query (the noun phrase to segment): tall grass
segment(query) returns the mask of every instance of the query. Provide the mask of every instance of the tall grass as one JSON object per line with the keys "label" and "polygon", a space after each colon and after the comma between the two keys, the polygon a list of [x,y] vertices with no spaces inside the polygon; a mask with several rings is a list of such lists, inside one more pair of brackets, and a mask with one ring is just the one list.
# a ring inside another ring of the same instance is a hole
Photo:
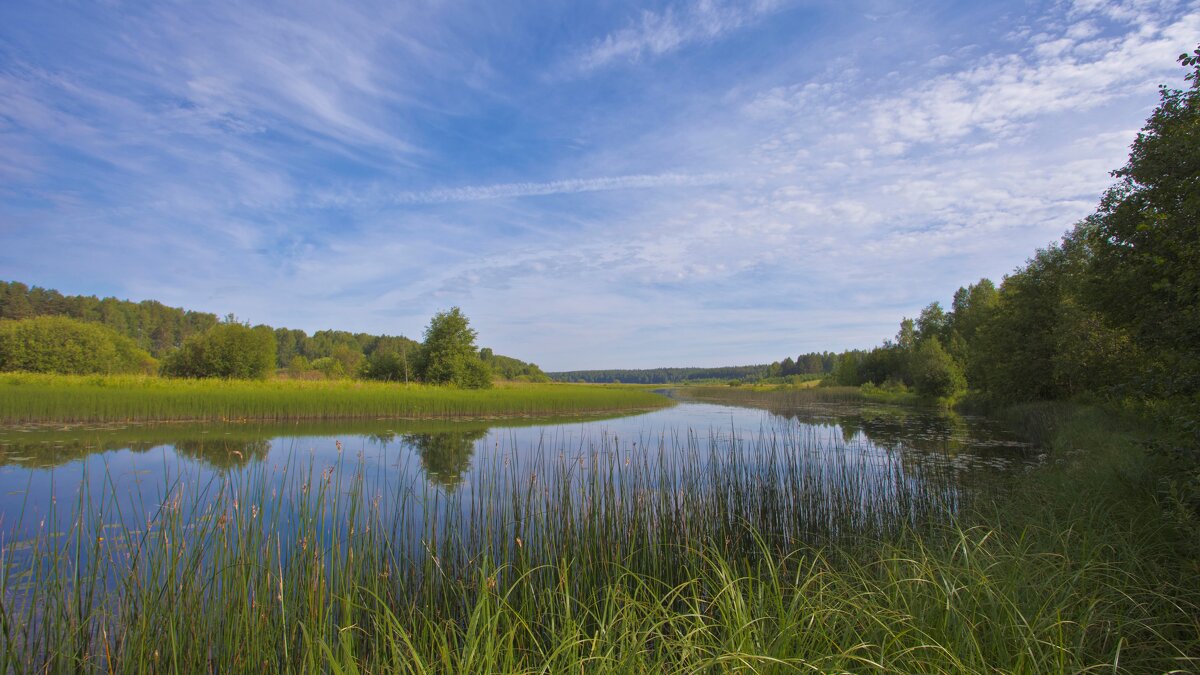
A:
{"label": "tall grass", "polygon": [[[546,447],[531,460],[499,455],[477,471],[469,487],[448,494],[419,483],[390,484],[388,476],[347,458],[327,467],[296,461],[274,476],[262,466],[212,479],[176,476],[153,503],[132,503],[112,483],[95,495],[82,492],[66,517],[16,525],[0,550],[0,671],[340,672],[1155,672],[1196,670],[1200,645],[1198,590],[1147,496],[1148,474],[1110,457],[1121,445],[1102,447],[1085,463],[1066,453],[993,496],[961,494],[941,476],[898,463],[879,464],[836,444],[813,455],[822,439],[776,431],[748,439],[688,435],[630,442],[607,437],[585,447]],[[1096,422],[1087,419],[1067,425],[1081,433]]]}
{"label": "tall grass", "polygon": [[198,420],[220,420],[405,419],[491,418],[505,416],[558,416],[575,414],[653,409],[670,405],[670,401],[650,392],[576,385],[507,383],[485,390],[463,390],[444,387],[356,381],[271,381],[170,379],[147,376],[74,376],[30,374],[0,374],[0,423]]}

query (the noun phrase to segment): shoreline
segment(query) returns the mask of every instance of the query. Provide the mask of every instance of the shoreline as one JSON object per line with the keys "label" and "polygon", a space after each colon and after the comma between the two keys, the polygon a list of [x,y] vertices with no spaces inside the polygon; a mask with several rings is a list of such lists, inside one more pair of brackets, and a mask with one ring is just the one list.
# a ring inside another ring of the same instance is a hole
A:
{"label": "shoreline", "polygon": [[471,389],[353,380],[304,381],[282,380],[220,380],[174,379],[145,376],[69,376],[17,373],[0,375],[0,427],[17,427],[119,423],[218,422],[384,421],[488,421],[637,413],[675,405],[670,398],[645,391],[560,383],[542,384],[502,382],[489,389]]}

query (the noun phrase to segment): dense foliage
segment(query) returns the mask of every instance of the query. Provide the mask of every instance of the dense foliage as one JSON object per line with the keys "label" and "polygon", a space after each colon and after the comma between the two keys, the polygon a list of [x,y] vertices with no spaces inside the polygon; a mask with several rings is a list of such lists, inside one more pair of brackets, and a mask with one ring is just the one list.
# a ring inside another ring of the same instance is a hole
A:
{"label": "dense foliage", "polygon": [[28,286],[22,282],[0,282],[0,319],[24,319],[42,316],[63,316],[91,323],[100,323],[133,340],[138,347],[161,359],[169,350],[179,347],[187,337],[207,330],[218,323],[217,315],[167,307],[159,302],[147,301],[136,303],[109,298],[100,299],[93,296],[65,296],[55,290]]}
{"label": "dense foliage", "polygon": [[495,354],[490,348],[482,348],[480,352],[480,358],[492,373],[504,379],[511,380],[537,382],[547,382],[551,380],[538,366],[509,357]]}
{"label": "dense foliage", "polygon": [[264,379],[274,371],[276,343],[271,329],[265,326],[251,327],[237,323],[224,323],[216,326],[205,333],[188,338],[180,349],[168,354],[162,365],[163,374],[179,377],[216,377],[246,379]]}
{"label": "dense foliage", "polygon": [[154,369],[154,359],[131,340],[100,324],[82,322],[65,317],[42,316],[15,320],[0,320],[0,371],[17,371],[74,374],[110,374],[147,372]]}
{"label": "dense foliage", "polygon": [[748,379],[756,380],[766,376],[769,366],[763,365],[709,368],[667,368],[645,369],[621,369],[568,371],[548,373],[549,377],[555,380],[569,382],[604,383],[661,384],[702,380]]}
{"label": "dense foliage", "polygon": [[491,371],[481,358],[475,343],[477,332],[469,326],[469,321],[457,306],[448,311],[435,314],[425,331],[419,358],[421,377],[424,382],[435,384],[444,384],[464,388],[486,388],[491,386]]}
{"label": "dense foliage", "polygon": [[[0,282],[0,319],[23,319],[42,316],[62,316],[104,325],[130,339],[141,349],[160,359],[181,348],[188,338],[203,334],[221,323],[216,315],[168,307],[156,301],[132,302],[110,298],[99,299],[93,296],[65,296],[55,290],[13,282]],[[311,335],[300,329],[274,328],[275,360],[271,367],[285,370],[290,377],[301,379],[337,379],[355,377],[387,381],[407,382],[418,381],[421,377],[416,370],[422,344],[402,336],[377,335],[336,330],[317,331]],[[479,356],[495,375],[505,379],[543,381],[549,380],[538,366],[484,349]],[[232,316],[226,316],[224,323],[237,322]]]}
{"label": "dense foliage", "polygon": [[800,355],[794,359],[790,357],[770,364],[707,368],[688,367],[644,369],[620,369],[569,371],[549,373],[549,377],[557,381],[599,383],[663,384],[711,381],[761,381],[781,378],[819,376],[832,371],[838,355],[832,352],[815,352]]}
{"label": "dense foliage", "polygon": [[1200,392],[1200,49],[1179,59],[1189,70],[1187,91],[1162,87],[1160,104],[1134,142],[1127,165],[1112,173],[1120,181],[1105,193],[1096,212],[1063,237],[1062,241],[1039,251],[1022,267],[1005,277],[998,289],[987,279],[958,291],[948,313],[936,301],[924,309],[916,322],[905,318],[895,339],[873,350],[844,352],[829,380],[836,384],[912,387],[925,396],[951,397],[967,387],[993,400],[1006,403],[1069,398],[1084,393],[1141,400],[1173,400],[1186,409]]}

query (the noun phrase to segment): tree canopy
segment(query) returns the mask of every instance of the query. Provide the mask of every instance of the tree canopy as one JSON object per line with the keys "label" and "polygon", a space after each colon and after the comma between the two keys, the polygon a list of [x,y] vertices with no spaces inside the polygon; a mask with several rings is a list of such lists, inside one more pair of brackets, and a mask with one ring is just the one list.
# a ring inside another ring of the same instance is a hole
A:
{"label": "tree canopy", "polygon": [[1058,242],[1039,251],[995,287],[987,278],[957,291],[948,313],[936,302],[924,308],[915,324],[905,318],[895,341],[869,351],[843,353],[830,381],[853,385],[891,381],[917,387],[919,393],[943,396],[956,389],[956,369],[965,374],[968,387],[1001,402],[1059,399],[1086,393],[1147,398],[1193,397],[1200,392],[1200,50],[1178,58],[1188,70],[1186,90],[1161,87],[1160,102],[1133,144],[1127,164],[1112,174],[1119,181],[1103,195],[1096,211]]}
{"label": "tree canopy", "polygon": [[230,322],[217,325],[205,333],[188,338],[180,349],[169,354],[163,362],[162,371],[165,375],[180,377],[214,377],[248,379],[263,379],[274,371],[276,359],[276,344],[273,333],[269,327],[259,326],[252,328],[243,324]]}
{"label": "tree canopy", "polygon": [[445,384],[465,388],[486,388],[491,386],[491,372],[481,358],[475,343],[476,331],[469,326],[469,320],[457,306],[448,311],[436,313],[425,330],[420,356],[420,368],[423,381],[435,384]]}
{"label": "tree canopy", "polygon": [[41,316],[15,320],[0,320],[0,371],[48,372],[70,374],[105,374],[153,372],[155,360],[131,340],[100,324],[84,322],[61,316]]}

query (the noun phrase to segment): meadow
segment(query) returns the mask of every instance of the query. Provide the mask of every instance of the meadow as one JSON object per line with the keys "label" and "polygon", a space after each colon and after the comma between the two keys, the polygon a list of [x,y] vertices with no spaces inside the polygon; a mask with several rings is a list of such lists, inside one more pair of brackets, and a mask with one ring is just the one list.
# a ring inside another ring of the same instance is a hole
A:
{"label": "meadow", "polygon": [[245,420],[276,421],[349,419],[489,419],[499,417],[545,417],[647,410],[671,405],[670,400],[647,391],[566,384],[499,383],[491,389],[459,389],[454,387],[347,380],[330,381],[191,379],[109,375],[79,376],[18,373],[0,374],[0,424],[40,423],[87,423],[131,421],[212,421]]}
{"label": "meadow", "polygon": [[199,481],[182,474],[164,485],[162,501],[134,504],[109,481],[65,508],[65,531],[45,525],[5,542],[0,563],[0,671],[60,671],[409,673],[692,672],[1193,672],[1200,664],[1200,592],[1194,582],[1198,561],[1186,527],[1161,507],[1158,466],[1134,449],[1145,430],[1123,426],[1101,411],[1071,406],[1030,407],[1010,412],[1046,441],[1047,460],[968,494],[940,474],[899,463],[881,467],[837,443],[817,458],[814,436],[768,430],[754,438],[665,434],[650,449],[608,439],[582,447],[547,447],[525,466],[499,459],[481,468],[470,490],[447,493],[422,484],[390,485],[349,457],[327,467],[296,460],[275,477],[263,466]]}

